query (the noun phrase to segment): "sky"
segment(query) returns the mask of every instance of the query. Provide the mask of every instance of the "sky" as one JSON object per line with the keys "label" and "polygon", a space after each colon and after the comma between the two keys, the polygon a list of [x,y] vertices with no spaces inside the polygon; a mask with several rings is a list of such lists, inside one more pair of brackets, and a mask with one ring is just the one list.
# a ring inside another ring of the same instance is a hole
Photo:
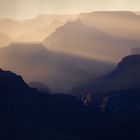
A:
{"label": "sky", "polygon": [[109,11],[113,10],[118,11],[129,11],[127,10],[136,11],[140,11],[140,0],[0,0],[0,18],[9,18],[22,19],[31,18],[41,14],[77,14],[82,12],[99,11]]}

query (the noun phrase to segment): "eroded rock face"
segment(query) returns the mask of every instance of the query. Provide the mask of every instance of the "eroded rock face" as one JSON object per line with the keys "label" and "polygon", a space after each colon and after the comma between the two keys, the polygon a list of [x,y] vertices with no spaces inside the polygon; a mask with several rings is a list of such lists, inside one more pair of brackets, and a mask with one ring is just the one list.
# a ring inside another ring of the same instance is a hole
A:
{"label": "eroded rock face", "polygon": [[81,99],[84,105],[86,106],[90,106],[94,101],[94,97],[92,93],[88,92],[86,92],[82,97]]}
{"label": "eroded rock face", "polygon": [[93,110],[96,110],[98,112],[103,112],[101,113],[106,112],[106,110],[108,103],[110,99],[110,96],[108,95],[95,95],[91,92],[88,92],[84,93],[81,99],[84,105],[84,106],[93,108]]}

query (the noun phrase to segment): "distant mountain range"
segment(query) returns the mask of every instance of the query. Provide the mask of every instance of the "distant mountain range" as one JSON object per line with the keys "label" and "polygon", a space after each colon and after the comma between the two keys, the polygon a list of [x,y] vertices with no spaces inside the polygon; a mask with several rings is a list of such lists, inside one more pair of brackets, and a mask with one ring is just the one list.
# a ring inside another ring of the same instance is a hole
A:
{"label": "distant mountain range", "polygon": [[140,21],[140,16],[135,14],[134,12],[126,11],[98,11],[100,12],[95,12],[84,14],[84,16],[82,15],[80,15],[81,22],[88,26],[93,27],[95,27],[111,35],[127,39],[134,40],[139,40],[140,38],[140,29],[139,25]]}
{"label": "distant mountain range", "polygon": [[139,32],[140,30],[139,25],[140,19],[139,15],[135,14],[134,12],[126,11],[103,11],[101,12],[82,13],[78,16],[74,15],[40,15],[32,19],[21,21],[14,20],[10,19],[0,19],[0,33],[2,33],[10,37],[12,42],[13,41],[21,41],[19,42],[27,41],[25,42],[41,41],[47,37],[52,33],[55,32],[56,28],[62,26],[67,23],[65,22],[71,21],[80,20],[83,24],[87,26],[96,28],[101,31],[113,36],[123,39],[135,41],[139,41]]}
{"label": "distant mountain range", "polygon": [[[130,51],[129,49],[133,46],[133,42],[127,40],[125,41],[118,38],[113,38],[115,37],[110,36],[103,32],[95,28],[91,28],[86,26],[79,21],[73,21],[75,22],[70,22],[59,28],[44,41],[44,45],[45,44],[47,48],[52,49],[57,51],[61,51],[86,57],[97,59],[100,59],[108,61],[115,61],[122,57]],[[138,44],[134,44],[137,46],[138,46]]]}
{"label": "distant mountain range", "polygon": [[132,55],[124,58],[118,65],[116,69],[107,75],[97,84],[97,87],[100,91],[100,89],[104,91],[109,90],[124,90],[131,89],[136,88],[134,89],[139,89],[140,81],[140,55]]}
{"label": "distant mountain range", "polygon": [[[74,86],[78,86],[107,73],[125,56],[131,54],[131,50],[135,48],[139,48],[140,44],[139,39],[134,38],[131,36],[138,35],[135,37],[139,37],[139,26],[136,25],[139,24],[139,16],[132,12],[108,12],[96,12],[80,14],[77,18],[78,20],[68,22],[64,24],[63,21],[67,21],[74,16],[49,16],[45,15],[39,16],[34,19],[29,20],[21,22],[17,21],[12,22],[11,20],[7,19],[0,19],[0,30],[4,32],[3,30],[10,31],[10,36],[16,34],[15,28],[21,28],[21,24],[25,26],[24,34],[26,38],[24,41],[30,37],[26,36],[26,30],[30,31],[30,33],[34,30],[43,32],[44,36],[46,31],[44,28],[46,28],[52,23],[55,27],[53,29],[54,32],[42,42],[37,43],[33,42],[29,43],[23,42],[10,44],[8,47],[0,49],[0,66],[3,68],[9,69],[17,73],[21,74],[28,83],[32,82],[38,82],[48,86],[48,87],[54,91],[69,92]],[[63,25],[55,30],[56,25],[55,23],[63,23]],[[131,24],[135,25],[129,28],[128,33],[125,25],[130,25]],[[12,25],[9,30],[6,28],[8,25]],[[7,36],[6,42],[9,43]],[[54,23],[54,20],[58,21]]]}
{"label": "distant mountain range", "polygon": [[[0,33],[2,33],[8,36],[13,40],[11,41],[22,41],[20,42],[27,41],[31,42],[36,41],[41,41],[46,37],[58,27],[62,25],[68,21],[69,20],[71,20],[77,16],[74,15],[40,15],[36,17],[35,18],[22,21],[15,20],[11,19],[0,19]],[[45,30],[46,34],[45,36],[44,32]],[[58,21],[54,23],[54,21]]]}
{"label": "distant mountain range", "polygon": [[9,71],[3,71],[1,68],[0,70],[0,84],[1,92],[9,91],[10,92],[14,92],[16,90],[22,92],[19,90],[21,90],[28,89],[26,90],[30,89],[28,85],[23,81],[22,77],[15,74]]}
{"label": "distant mountain range", "polygon": [[[28,20],[20,22],[15,20],[7,19],[0,19],[0,32],[10,37],[12,39],[6,39],[8,43],[13,41],[26,42],[40,42],[42,41],[46,48],[52,49],[56,51],[65,52],[76,55],[88,58],[100,60],[109,61],[117,63],[119,61],[125,56],[130,54],[132,48],[139,48],[140,44],[139,38],[140,34],[139,35],[140,29],[139,25],[140,21],[140,16],[133,12],[127,11],[102,11],[104,12],[99,12],[83,13],[78,16],[70,15],[62,16],[64,15],[41,15],[33,19]],[[2,46],[8,45],[4,43]]]}
{"label": "distant mountain range", "polygon": [[66,92],[70,91],[76,84],[78,86],[85,83],[91,79],[102,75],[111,70],[114,65],[111,63],[104,62],[95,60],[91,60],[89,59],[67,54],[50,51],[45,48],[42,44],[38,43],[32,44],[34,43],[13,43],[8,46],[8,47],[0,49],[0,67],[4,68],[5,69],[11,70],[23,76],[23,77],[28,83],[33,82],[38,82],[48,86],[53,92]]}
{"label": "distant mountain range", "polygon": [[[80,14],[76,21],[66,22],[71,18],[75,18],[75,16],[62,16],[52,15],[54,16],[42,15],[33,19],[21,22],[9,19],[0,19],[0,46],[9,45],[0,49],[0,78],[0,140],[7,140],[11,139],[16,140],[104,140],[140,140],[140,56],[139,52],[140,44],[140,17],[132,12],[108,12],[97,12]],[[38,41],[46,35],[46,39],[42,42],[22,42],[23,41],[37,40],[36,36],[39,32],[42,35]],[[57,28],[59,25],[53,23],[54,19],[62,23],[61,27]],[[16,39],[21,42],[9,43]],[[47,37],[49,32],[51,35]],[[119,64],[117,62],[121,60]]]}

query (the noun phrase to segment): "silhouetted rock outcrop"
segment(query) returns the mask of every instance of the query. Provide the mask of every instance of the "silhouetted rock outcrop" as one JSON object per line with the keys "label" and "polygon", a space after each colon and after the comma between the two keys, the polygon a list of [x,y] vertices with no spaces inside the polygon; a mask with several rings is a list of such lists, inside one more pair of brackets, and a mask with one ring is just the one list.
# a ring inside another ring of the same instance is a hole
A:
{"label": "silhouetted rock outcrop", "polygon": [[136,55],[131,55],[127,56],[124,58],[122,60],[113,71],[108,74],[105,75],[93,81],[92,81],[86,85],[82,87],[78,87],[73,90],[73,92],[78,93],[88,91],[95,92],[100,94],[101,93],[106,93],[110,91],[123,90],[135,89],[139,89],[140,81],[140,55],[138,54],[134,54]]}
{"label": "silhouetted rock outcrop", "polygon": [[[61,94],[52,95],[41,93],[36,90],[31,88],[23,81],[21,77],[9,71],[0,70],[0,129],[1,132],[0,137],[5,140],[13,139],[17,140],[21,139],[23,140],[27,140],[28,138],[36,140],[41,139],[57,140],[59,139],[64,140],[68,139],[73,140],[91,140],[94,138],[95,140],[110,139],[125,139],[130,140],[134,137],[139,138],[139,134],[140,130],[139,125],[139,119],[140,113],[139,109],[140,103],[140,90],[116,91],[97,97],[97,95],[90,96],[89,94],[86,94],[86,99],[88,99],[88,104],[85,108],[81,102],[76,99],[75,97]],[[96,101],[90,106],[89,102]]]}
{"label": "silhouetted rock outcrop", "polygon": [[[22,139],[28,139],[30,136],[30,139],[48,139],[52,140],[57,139],[69,139],[69,138],[73,140],[77,137],[74,133],[70,135],[69,129],[76,129],[82,123],[81,118],[79,121],[80,113],[82,116],[81,108],[83,111],[81,103],[75,98],[76,97],[61,94],[53,95],[49,95],[46,93],[42,93],[30,87],[25,83],[21,77],[9,71],[0,70],[0,124],[1,122],[0,131],[4,133],[0,135],[3,139],[7,140],[11,137],[17,140],[23,137]],[[24,132],[24,129],[28,130],[28,133]]]}
{"label": "silhouetted rock outcrop", "polygon": [[139,28],[140,19],[138,14],[137,16],[134,12],[128,11],[96,11],[98,12],[93,12],[85,14],[84,16],[80,15],[80,17],[79,17],[84,24],[91,27],[95,27],[111,35],[131,40],[139,40],[140,30],[140,26]]}
{"label": "silhouetted rock outcrop", "polygon": [[97,85],[95,82],[96,87],[100,90],[102,91],[113,90],[125,90],[133,88],[139,88],[140,82],[140,55],[131,55],[122,59],[122,60],[118,65],[116,69],[107,75],[102,78],[98,81],[97,80]]}
{"label": "silhouetted rock outcrop", "polygon": [[118,112],[122,114],[130,113],[139,112],[140,89],[139,84],[140,86],[140,55],[131,55],[122,59],[122,60],[114,70],[110,73],[102,77],[97,80],[90,83],[89,85],[77,88],[73,94],[75,93],[76,94],[85,92],[86,90],[90,92],[93,96],[93,100],[90,104],[94,107],[92,108],[98,108],[98,111],[107,112],[105,111],[112,113],[118,113]]}
{"label": "silhouetted rock outcrop", "polygon": [[4,70],[0,69],[0,87],[1,93],[3,89],[3,93],[5,89],[6,91],[9,90],[9,92],[12,92],[12,90],[21,90],[21,91],[25,89],[29,89],[28,85],[23,81],[22,77],[15,74],[9,71],[3,71]]}

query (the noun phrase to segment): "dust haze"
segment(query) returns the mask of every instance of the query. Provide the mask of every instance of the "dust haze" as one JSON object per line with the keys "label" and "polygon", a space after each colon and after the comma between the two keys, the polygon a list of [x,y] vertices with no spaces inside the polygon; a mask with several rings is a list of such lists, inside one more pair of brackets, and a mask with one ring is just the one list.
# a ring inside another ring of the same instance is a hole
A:
{"label": "dust haze", "polygon": [[133,49],[140,49],[140,19],[139,12],[123,11],[100,11],[98,12],[81,13],[77,15],[40,15],[34,18],[22,21],[18,20],[8,19],[0,19],[0,67],[7,70],[11,70],[23,76],[24,79],[29,83],[33,82],[37,82],[41,83],[45,85],[53,92],[58,92],[69,93],[74,87],[82,85],[107,73],[111,71],[122,58],[134,52]]}

